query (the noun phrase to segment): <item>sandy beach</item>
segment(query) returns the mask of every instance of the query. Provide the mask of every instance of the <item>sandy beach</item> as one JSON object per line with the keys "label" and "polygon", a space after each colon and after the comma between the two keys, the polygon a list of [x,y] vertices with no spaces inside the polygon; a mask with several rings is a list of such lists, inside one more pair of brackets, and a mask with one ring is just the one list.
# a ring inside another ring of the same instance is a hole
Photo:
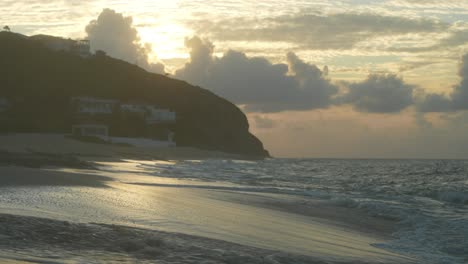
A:
{"label": "sandy beach", "polygon": [[71,155],[84,160],[88,159],[97,160],[117,160],[122,158],[145,159],[187,160],[188,159],[239,159],[248,158],[243,156],[215,151],[204,150],[188,147],[143,147],[123,146],[116,144],[100,144],[84,142],[73,139],[61,134],[0,134],[0,151],[19,153],[34,153],[64,155]]}
{"label": "sandy beach", "polygon": [[[181,158],[221,157],[216,153],[186,149],[163,150],[159,151],[149,150],[143,154],[138,150],[129,147],[103,146],[73,141],[54,135],[10,135],[1,137],[1,150],[12,153],[42,153],[48,157],[36,168],[21,166],[21,162],[29,164],[31,156],[24,157],[17,164],[0,166],[0,261],[15,263],[73,263],[77,262],[98,263],[106,262],[177,263],[397,263],[412,262],[409,258],[381,249],[378,245],[390,239],[395,224],[394,220],[372,217],[357,209],[336,207],[318,200],[305,199],[292,195],[266,193],[245,189],[235,184],[163,178],[145,174],[130,160],[120,160],[124,157],[139,158],[143,156]],[[52,155],[72,155],[87,163],[95,157],[95,162],[82,164],[74,162],[66,169],[54,164],[48,165]],[[138,164],[150,163],[153,161],[142,161]],[[36,166],[38,158],[34,156]]]}
{"label": "sandy beach", "polygon": [[34,0],[26,1],[0,0],[0,264],[136,264],[468,264],[468,0],[443,1],[427,0],[310,0],[208,1]]}

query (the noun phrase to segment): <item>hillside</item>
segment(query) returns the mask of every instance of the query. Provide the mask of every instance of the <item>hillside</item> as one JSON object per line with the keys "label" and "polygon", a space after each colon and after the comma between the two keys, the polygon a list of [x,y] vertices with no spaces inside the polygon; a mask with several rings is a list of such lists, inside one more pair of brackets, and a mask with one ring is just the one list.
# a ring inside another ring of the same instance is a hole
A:
{"label": "hillside", "polygon": [[43,46],[40,42],[18,34],[0,31],[0,97],[4,97],[13,102],[13,106],[8,118],[10,122],[3,122],[3,129],[15,132],[51,132],[70,133],[71,125],[69,107],[71,97],[84,96],[115,99],[122,101],[139,101],[154,104],[177,112],[176,139],[178,146],[187,146],[260,157],[269,156],[260,141],[248,131],[249,125],[245,115],[235,105],[205,89],[193,86],[183,81],[172,79],[162,75],[150,73],[132,64],[103,55],[86,58],[62,51],[53,51]]}

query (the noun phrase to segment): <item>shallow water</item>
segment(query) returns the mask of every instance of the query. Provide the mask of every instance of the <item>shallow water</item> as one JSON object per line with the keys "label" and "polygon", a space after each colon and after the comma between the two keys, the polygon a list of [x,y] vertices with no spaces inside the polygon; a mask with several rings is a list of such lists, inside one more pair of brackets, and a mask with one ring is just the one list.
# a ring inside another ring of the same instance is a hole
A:
{"label": "shallow water", "polygon": [[136,168],[155,175],[171,178],[196,180],[215,183],[224,182],[240,185],[242,187],[230,187],[236,190],[291,194],[305,197],[318,198],[337,206],[364,209],[368,214],[385,218],[396,219],[399,223],[391,241],[381,244],[380,247],[415,257],[426,263],[468,263],[468,161],[462,160],[349,160],[273,159],[255,162],[243,161],[186,161],[175,164],[159,163],[134,163]]}
{"label": "shallow water", "polygon": [[[0,187],[0,212],[18,215],[28,215],[65,220],[74,223],[87,223],[92,222],[123,225],[135,228],[182,233],[237,243],[250,247],[257,247],[274,252],[289,252],[291,259],[284,258],[278,263],[293,263],[293,256],[310,255],[329,261],[368,261],[372,263],[406,261],[395,254],[402,254],[422,263],[465,263],[467,259],[468,196],[466,192],[468,163],[464,161],[387,161],[365,160],[288,160],[275,159],[255,162],[239,161],[191,161],[169,162],[131,161],[119,163],[103,163],[99,174],[112,177],[114,181],[107,183],[110,188],[44,186],[40,187]],[[391,239],[378,228],[373,231],[346,224],[346,217],[334,215],[335,222],[331,223],[324,218],[303,213],[306,208],[320,208],[321,212],[335,212],[353,213],[355,219],[365,219],[361,224],[365,227],[368,221],[378,222],[390,219],[399,223],[392,230]],[[374,218],[365,218],[361,216],[362,211]],[[276,205],[265,206],[265,200]],[[313,263],[308,260],[301,259],[302,263]]]}

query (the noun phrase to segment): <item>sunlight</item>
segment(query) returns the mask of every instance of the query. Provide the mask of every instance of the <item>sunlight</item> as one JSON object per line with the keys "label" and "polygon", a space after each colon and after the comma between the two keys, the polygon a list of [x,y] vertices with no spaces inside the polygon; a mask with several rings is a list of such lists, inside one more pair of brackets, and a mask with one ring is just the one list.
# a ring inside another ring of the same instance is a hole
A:
{"label": "sunlight", "polygon": [[0,263],[166,263],[181,264],[216,263],[283,264],[296,263],[467,264],[468,254],[468,15],[468,0],[442,1],[430,0],[210,0],[0,0],[0,215]]}
{"label": "sunlight", "polygon": [[184,38],[189,35],[193,34],[192,31],[177,23],[170,22],[163,24],[148,25],[143,27],[139,27],[138,29],[142,42],[151,44],[153,49],[152,55],[150,60],[162,59],[161,60],[167,59],[180,58],[188,58],[187,52],[184,46]]}

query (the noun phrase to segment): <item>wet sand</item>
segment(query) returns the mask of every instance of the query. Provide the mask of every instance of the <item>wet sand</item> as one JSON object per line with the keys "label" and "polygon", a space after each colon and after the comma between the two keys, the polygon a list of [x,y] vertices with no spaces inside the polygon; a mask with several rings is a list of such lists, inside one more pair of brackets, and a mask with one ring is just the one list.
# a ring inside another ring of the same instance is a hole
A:
{"label": "wet sand", "polygon": [[[32,257],[50,259],[48,252],[52,249],[59,264],[73,259],[88,260],[103,257],[130,263],[136,259],[175,263],[214,263],[403,263],[410,260],[374,246],[385,241],[388,234],[381,230],[377,233],[376,229],[360,230],[351,221],[348,226],[343,224],[352,212],[357,220],[362,212],[336,211],[334,207],[323,204],[316,208],[319,212],[313,213],[313,207],[303,208],[287,206],[288,199],[270,194],[250,194],[228,191],[184,187],[173,187],[181,183],[174,179],[171,187],[129,184],[124,181],[129,175],[122,178],[117,175],[112,180],[99,178],[98,171],[78,171],[71,172],[18,168],[0,168],[1,176],[7,171],[30,176],[49,179],[61,174],[69,185],[55,186],[36,184],[32,186],[0,186],[0,207],[2,226],[0,256],[6,259],[22,259],[11,252],[26,252],[26,260]],[[164,241],[165,248],[155,248],[145,242],[154,238]],[[86,187],[93,181],[97,184],[104,184],[107,188]],[[126,241],[131,241],[130,250],[123,248]],[[85,184],[77,182],[75,178],[87,179]],[[145,176],[131,175],[135,181]],[[131,237],[119,236],[131,232]],[[58,221],[45,220],[41,218],[54,219]],[[375,223],[380,219],[371,219]],[[82,255],[89,250],[93,252]]]}
{"label": "wet sand", "polygon": [[360,210],[355,208],[339,207],[329,202],[319,200],[307,199],[291,195],[270,194],[262,193],[242,193],[242,195],[238,192],[223,192],[218,199],[230,199],[238,203],[254,205],[259,207],[312,217],[315,221],[335,226],[337,228],[347,230],[354,230],[372,237],[379,239],[391,239],[392,234],[396,231],[395,225],[397,224],[397,220],[372,216],[368,215],[364,210]]}
{"label": "wet sand", "polygon": [[96,224],[80,224],[34,217],[19,216],[0,214],[0,261],[8,260],[12,263],[19,263],[23,261],[29,263],[85,262],[90,263],[112,262],[127,263],[154,263],[155,259],[159,263],[274,263],[282,258],[286,258],[295,263],[324,263],[319,260],[306,256],[288,256],[288,254],[234,244],[222,241],[186,235],[116,225]]}
{"label": "wet sand", "polygon": [[[350,208],[337,207],[319,200],[303,199],[296,196],[240,191],[225,185],[155,177],[141,174],[130,162],[126,168],[124,163],[114,170],[83,169],[79,166],[63,169],[51,167],[48,159],[37,168],[10,166],[0,167],[0,263],[96,263],[109,262],[132,263],[238,263],[405,263],[411,260],[378,247],[391,237],[395,221],[367,216],[364,212]],[[79,149],[80,141],[72,148],[51,144],[40,151],[55,155],[80,150],[90,158],[94,148],[86,144]],[[9,145],[2,145],[1,150],[30,155],[34,150],[24,148],[29,143],[11,139]],[[104,156],[109,159],[117,153],[113,150]],[[98,155],[110,150],[99,146]],[[98,168],[106,162],[92,162]]]}
{"label": "wet sand", "polygon": [[57,171],[44,169],[37,169],[13,166],[8,166],[6,167],[0,167],[0,187],[29,186],[77,186],[100,187],[106,187],[108,186],[104,183],[111,180],[111,178],[95,174],[85,174],[69,173],[61,171]]}

